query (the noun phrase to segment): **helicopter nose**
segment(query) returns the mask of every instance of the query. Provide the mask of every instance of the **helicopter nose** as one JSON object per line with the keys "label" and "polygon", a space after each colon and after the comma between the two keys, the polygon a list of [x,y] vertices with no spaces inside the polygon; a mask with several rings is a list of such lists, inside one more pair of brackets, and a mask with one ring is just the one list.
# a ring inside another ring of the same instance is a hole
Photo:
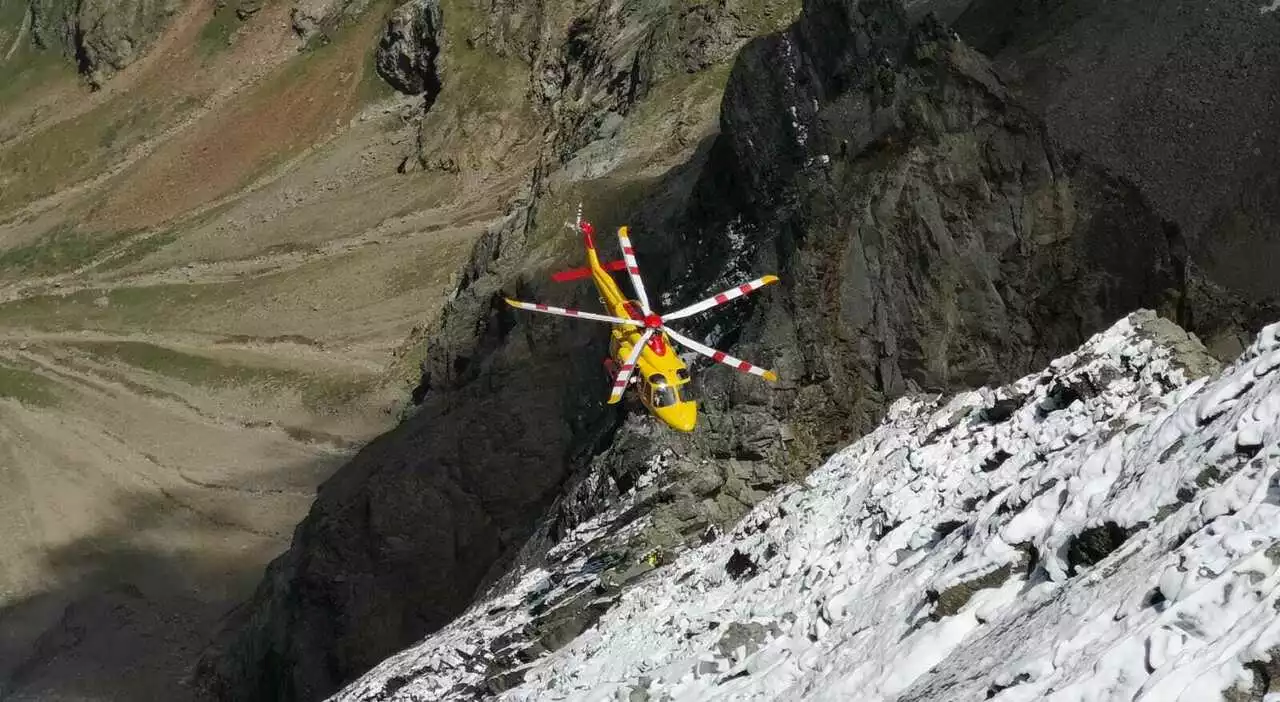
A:
{"label": "helicopter nose", "polygon": [[697,420],[697,404],[693,402],[684,402],[673,407],[669,417],[668,422],[673,428],[683,432],[690,432],[694,430]]}

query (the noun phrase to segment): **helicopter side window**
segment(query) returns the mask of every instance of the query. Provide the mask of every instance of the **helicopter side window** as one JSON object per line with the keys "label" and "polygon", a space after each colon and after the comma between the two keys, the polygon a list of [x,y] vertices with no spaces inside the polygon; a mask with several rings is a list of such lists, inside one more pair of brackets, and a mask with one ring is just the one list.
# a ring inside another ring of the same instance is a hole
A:
{"label": "helicopter side window", "polygon": [[694,381],[691,379],[686,382],[678,386],[678,391],[681,401],[685,402],[696,401],[702,398]]}

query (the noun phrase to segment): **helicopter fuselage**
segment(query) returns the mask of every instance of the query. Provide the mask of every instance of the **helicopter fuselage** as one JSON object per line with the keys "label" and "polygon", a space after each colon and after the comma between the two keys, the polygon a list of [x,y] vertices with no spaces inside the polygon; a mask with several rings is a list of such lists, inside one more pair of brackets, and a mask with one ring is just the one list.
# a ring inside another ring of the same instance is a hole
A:
{"label": "helicopter fuselage", "polygon": [[[674,429],[686,432],[693,431],[697,421],[697,403],[693,391],[692,379],[686,364],[680,357],[665,332],[657,328],[637,359],[633,385],[642,404],[658,418]],[[605,305],[615,317],[646,322],[639,304],[623,295],[612,275],[602,266],[590,236],[586,237],[588,262],[593,280]],[[646,328],[617,324],[611,327],[610,357],[605,367],[614,372],[629,357]]]}

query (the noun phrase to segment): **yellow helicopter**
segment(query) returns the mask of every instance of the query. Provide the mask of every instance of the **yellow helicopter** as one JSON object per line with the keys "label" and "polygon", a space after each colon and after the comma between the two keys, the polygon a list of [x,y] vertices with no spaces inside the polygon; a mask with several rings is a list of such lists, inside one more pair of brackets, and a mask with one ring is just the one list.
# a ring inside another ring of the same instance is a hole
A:
{"label": "yellow helicopter", "polygon": [[[680,310],[663,315],[657,313],[650,306],[626,225],[616,230],[624,258],[602,264],[596,251],[592,224],[582,219],[580,207],[576,221],[565,225],[583,235],[588,266],[555,273],[551,279],[561,282],[591,277],[612,316],[508,299],[507,303],[514,308],[612,324],[610,354],[604,363],[613,383],[608,405],[619,402],[628,386],[635,385],[641,403],[668,426],[680,431],[691,432],[697,423],[697,397],[688,368],[672,346],[672,341],[740,371],[776,381],[774,373],[690,339],[667,326],[666,322],[691,316],[723,304],[778,281],[776,276],[768,275],[730,289]],[[610,272],[623,270],[628,273],[638,299],[629,299],[622,294]]]}

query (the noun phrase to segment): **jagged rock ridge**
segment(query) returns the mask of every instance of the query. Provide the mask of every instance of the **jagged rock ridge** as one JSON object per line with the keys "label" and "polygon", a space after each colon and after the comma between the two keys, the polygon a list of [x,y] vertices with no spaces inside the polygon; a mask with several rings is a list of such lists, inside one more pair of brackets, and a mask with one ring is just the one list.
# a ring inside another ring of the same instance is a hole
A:
{"label": "jagged rock ridge", "polygon": [[[1196,339],[1148,311],[1132,315],[1038,373],[1001,388],[899,399],[878,429],[837,454],[803,483],[771,495],[725,536],[647,568],[620,595],[597,573],[610,554],[599,548],[642,490],[570,534],[542,567],[523,570],[510,589],[481,600],[447,629],[389,660],[337,696],[336,700],[589,699],[844,699],[849,697],[908,700],[1081,698],[1199,700],[1230,693],[1261,700],[1279,641],[1275,487],[1280,471],[1280,323],[1269,326],[1241,358],[1222,372]],[[564,613],[584,599],[603,614],[590,630]],[[662,463],[645,472],[646,481],[666,480]]]}
{"label": "jagged rock ridge", "polygon": [[440,50],[441,14],[438,0],[424,0],[403,4],[395,10],[380,41],[377,52],[376,65],[379,75],[398,90],[407,94],[422,94],[429,104],[441,87],[436,62]]}

